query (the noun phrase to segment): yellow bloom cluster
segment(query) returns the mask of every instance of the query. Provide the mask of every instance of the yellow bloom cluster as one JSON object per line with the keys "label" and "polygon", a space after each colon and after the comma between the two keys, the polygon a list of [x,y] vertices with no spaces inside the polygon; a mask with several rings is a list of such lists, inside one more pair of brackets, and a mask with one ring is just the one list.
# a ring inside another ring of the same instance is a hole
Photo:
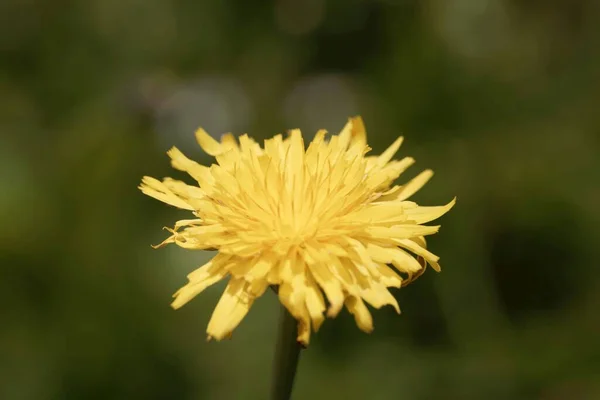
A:
{"label": "yellow bloom cluster", "polygon": [[373,328],[372,318],[365,301],[376,308],[391,304],[399,313],[398,303],[386,288],[403,286],[422,274],[427,264],[439,271],[438,257],[427,250],[424,236],[436,233],[440,227],[422,225],[441,216],[451,209],[455,200],[444,206],[422,207],[407,199],[423,186],[434,173],[426,170],[404,185],[392,185],[398,176],[415,162],[411,157],[392,160],[402,142],[401,136],[380,156],[369,156],[364,126],[360,116],[350,119],[340,133],[327,140],[325,131],[319,131],[306,149],[300,130],[291,130],[287,136],[277,135],[265,141],[263,147],[246,135],[239,136],[239,142],[229,133],[218,142],[201,129],[196,132],[197,141],[205,152],[216,158],[216,164],[207,167],[190,160],[174,147],[168,152],[174,168],[188,173],[199,184],[195,187],[167,177],[162,181],[144,176],[140,189],[146,194],[170,205],[191,211],[196,218],[178,221],[167,239],[157,247],[172,243],[187,249],[215,249],[219,252],[212,260],[187,276],[190,281],[174,295],[173,308],[179,308],[210,285],[229,277],[228,285],[216,307],[207,328],[208,337],[219,340],[228,337],[248,312],[254,300],[263,294],[270,284],[277,286],[280,301],[298,321],[298,341],[307,346],[311,330],[317,331],[326,317],[335,317],[344,306],[353,314],[359,328],[369,333]]}

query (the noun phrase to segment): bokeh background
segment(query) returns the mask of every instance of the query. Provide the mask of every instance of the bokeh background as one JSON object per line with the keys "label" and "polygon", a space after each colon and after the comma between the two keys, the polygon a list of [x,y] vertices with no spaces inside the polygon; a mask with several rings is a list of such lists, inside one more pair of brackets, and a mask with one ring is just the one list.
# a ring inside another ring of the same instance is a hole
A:
{"label": "bokeh background", "polygon": [[194,143],[193,130],[201,125],[217,138],[224,132],[249,133],[260,139],[298,126],[310,138],[319,127],[336,133],[351,115],[363,115],[373,149],[379,153],[401,133],[406,139],[400,155],[413,155],[418,162],[402,179],[408,179],[424,168],[434,168],[437,176],[415,197],[421,204],[439,205],[458,195],[457,207],[441,220],[443,230],[429,242],[442,261],[442,274],[429,271],[414,284],[395,292],[404,313],[398,318],[391,308],[374,312],[376,330],[370,336],[358,331],[348,313],[325,323],[302,356],[294,399],[600,399],[600,234],[600,2],[593,0],[304,0],[248,1],[202,0],[1,0],[0,13],[0,400],[75,399],[267,399],[279,308],[276,297],[268,293],[257,302],[230,341],[205,343],[205,327],[224,285],[214,286],[177,313],[169,308],[171,294],[186,281],[184,276],[213,255],[171,247],[152,250],[167,234],[160,228],[188,215],[144,196],[136,188],[142,175],[186,177],[171,170],[165,152],[174,144],[204,164],[212,162]]}

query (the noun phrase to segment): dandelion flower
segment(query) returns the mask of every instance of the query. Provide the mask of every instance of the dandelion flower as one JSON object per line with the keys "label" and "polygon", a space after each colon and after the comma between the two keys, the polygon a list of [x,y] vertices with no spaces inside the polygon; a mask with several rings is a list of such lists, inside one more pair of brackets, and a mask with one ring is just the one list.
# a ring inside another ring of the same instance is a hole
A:
{"label": "dandelion flower", "polygon": [[175,147],[168,151],[173,168],[188,173],[199,184],[193,186],[167,177],[162,181],[144,176],[140,188],[143,193],[170,205],[191,211],[195,218],[178,221],[169,231],[171,235],[156,248],[172,243],[186,249],[201,250],[216,249],[217,253],[213,259],[188,275],[189,282],[174,294],[173,308],[178,309],[208,287],[223,279],[229,278],[227,286],[211,317],[207,329],[208,338],[219,340],[228,337],[246,315],[255,299],[261,296],[270,285],[277,286],[280,301],[298,322],[297,341],[308,346],[311,330],[317,331],[326,317],[334,318],[344,307],[353,315],[359,328],[367,333],[373,330],[373,320],[365,302],[376,308],[391,304],[400,313],[398,303],[387,288],[404,286],[422,274],[427,264],[439,272],[438,257],[426,249],[425,236],[436,233],[440,227],[424,225],[451,210],[455,200],[444,206],[422,207],[407,199],[422,187],[432,176],[432,171],[426,170],[404,185],[392,185],[399,175],[415,162],[413,158],[392,159],[402,143],[402,136],[379,156],[367,156],[369,150],[362,118],[350,118],[340,133],[327,140],[325,130],[320,130],[306,149],[300,130],[291,130],[285,138],[281,134],[264,141],[264,148],[247,135],[239,136],[239,142],[229,133],[218,142],[201,129],[196,132],[197,141],[203,150],[217,160],[210,168],[190,160]]}

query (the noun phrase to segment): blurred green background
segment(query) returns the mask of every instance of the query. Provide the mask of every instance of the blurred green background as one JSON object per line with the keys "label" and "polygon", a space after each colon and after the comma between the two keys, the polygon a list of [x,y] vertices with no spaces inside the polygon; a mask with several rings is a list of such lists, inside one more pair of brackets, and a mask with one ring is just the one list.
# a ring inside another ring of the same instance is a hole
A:
{"label": "blurred green background", "polygon": [[403,178],[408,179],[424,168],[434,168],[437,176],[414,198],[425,205],[439,205],[458,195],[457,207],[441,220],[442,232],[430,240],[431,249],[441,256],[442,274],[429,271],[414,284],[395,292],[404,313],[399,318],[391,308],[374,312],[375,332],[369,336],[359,331],[347,313],[325,324],[302,355],[294,399],[600,399],[600,245],[600,2],[593,0],[304,0],[249,1],[197,0],[1,0],[0,15],[0,399],[267,399],[278,313],[277,299],[269,292],[257,302],[230,341],[205,343],[205,327],[224,285],[213,287],[177,312],[169,309],[171,294],[186,282],[186,275],[213,255],[171,247],[152,250],[167,234],[160,228],[188,215],[142,195],[136,188],[142,175],[185,177],[171,169],[165,151],[173,145],[205,164],[212,162],[194,143],[193,130],[201,125],[212,134],[249,132],[259,140],[290,128],[302,128],[309,138],[319,127],[336,133],[351,115],[363,115],[375,154],[402,133],[407,138],[399,156],[413,155],[418,163]]}

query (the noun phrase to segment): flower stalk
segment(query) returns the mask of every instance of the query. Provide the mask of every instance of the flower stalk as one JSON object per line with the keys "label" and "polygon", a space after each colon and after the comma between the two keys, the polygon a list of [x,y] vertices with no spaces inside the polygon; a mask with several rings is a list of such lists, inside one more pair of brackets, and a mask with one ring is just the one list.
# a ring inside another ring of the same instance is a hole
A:
{"label": "flower stalk", "polygon": [[291,397],[300,354],[302,348],[301,344],[297,341],[297,321],[283,305],[281,305],[279,329],[275,352],[273,376],[271,395],[271,400],[289,400]]}

